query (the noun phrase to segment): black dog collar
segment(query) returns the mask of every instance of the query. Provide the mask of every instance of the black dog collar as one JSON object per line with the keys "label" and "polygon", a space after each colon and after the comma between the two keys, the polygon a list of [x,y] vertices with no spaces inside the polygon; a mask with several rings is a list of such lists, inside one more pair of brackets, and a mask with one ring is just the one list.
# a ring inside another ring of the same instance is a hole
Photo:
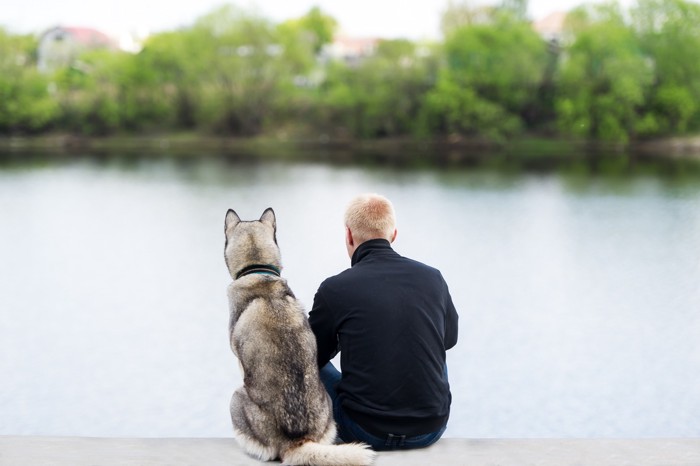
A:
{"label": "black dog collar", "polygon": [[281,271],[278,267],[268,264],[253,264],[245,267],[239,271],[236,275],[236,280],[244,276],[251,274],[263,274],[274,275],[279,277],[281,275]]}

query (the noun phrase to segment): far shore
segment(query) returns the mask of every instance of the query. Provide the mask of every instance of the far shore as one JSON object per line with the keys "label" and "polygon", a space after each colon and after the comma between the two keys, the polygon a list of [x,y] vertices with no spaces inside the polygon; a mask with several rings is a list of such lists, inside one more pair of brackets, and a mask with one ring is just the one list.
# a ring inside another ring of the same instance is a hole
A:
{"label": "far shore", "polygon": [[533,135],[526,135],[498,142],[477,138],[454,137],[438,139],[428,139],[407,137],[399,138],[370,139],[333,138],[322,134],[315,137],[293,138],[282,135],[247,137],[222,136],[193,132],[183,133],[125,134],[102,136],[87,136],[64,133],[57,133],[38,135],[0,136],[0,152],[53,152],[69,154],[78,154],[94,152],[117,152],[161,154],[213,155],[231,153],[244,153],[293,159],[311,151],[392,154],[410,153],[415,154],[430,152],[448,154],[447,158],[458,160],[465,157],[494,154],[506,154],[515,158],[565,158],[570,155],[600,155],[629,154],[668,158],[687,158],[700,160],[700,135],[633,142],[628,144],[603,143]]}

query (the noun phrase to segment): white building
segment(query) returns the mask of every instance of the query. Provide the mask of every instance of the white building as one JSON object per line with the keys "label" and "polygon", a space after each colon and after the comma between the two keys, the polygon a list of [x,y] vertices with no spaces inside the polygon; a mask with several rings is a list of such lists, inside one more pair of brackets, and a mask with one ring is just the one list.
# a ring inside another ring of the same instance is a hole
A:
{"label": "white building", "polygon": [[38,52],[38,69],[42,72],[50,72],[60,68],[73,65],[80,53],[88,50],[102,48],[117,50],[117,44],[112,38],[101,32],[90,28],[57,26],[43,33],[39,39]]}

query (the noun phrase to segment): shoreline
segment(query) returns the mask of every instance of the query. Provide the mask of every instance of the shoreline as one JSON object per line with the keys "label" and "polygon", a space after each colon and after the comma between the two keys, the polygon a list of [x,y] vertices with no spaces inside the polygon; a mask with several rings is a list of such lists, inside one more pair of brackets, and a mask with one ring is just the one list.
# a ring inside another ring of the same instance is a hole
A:
{"label": "shoreline", "polygon": [[195,132],[181,132],[179,133],[125,134],[105,136],[85,136],[66,133],[55,133],[32,136],[0,136],[0,150],[11,152],[20,151],[80,152],[101,151],[147,151],[153,153],[171,153],[196,151],[247,152],[284,151],[293,156],[295,152],[313,150],[372,152],[413,151],[459,151],[471,153],[500,153],[515,156],[544,156],[564,153],[582,155],[597,153],[618,154],[623,153],[665,157],[700,158],[700,136],[677,137],[635,142],[626,145],[576,140],[535,135],[525,135],[499,143],[478,138],[423,139],[410,137],[362,140],[345,138],[333,138],[323,135],[313,138],[294,138],[274,136],[238,137],[209,135]]}
{"label": "shoreline", "polygon": [[[700,439],[692,438],[663,439],[655,438],[633,439],[483,439],[443,438],[431,447],[419,450],[379,452],[374,466],[462,465],[467,466],[620,466],[624,465],[645,466],[700,466]],[[101,438],[79,437],[0,436],[0,466],[30,465],[37,466],[109,466],[148,465],[191,466],[204,464],[208,466],[252,466],[281,463],[277,462],[261,462],[246,455],[232,438]]]}
{"label": "shoreline", "polygon": [[575,177],[600,175],[618,177],[646,174],[668,178],[700,179],[700,137],[651,142],[632,146],[626,146],[528,136],[498,144],[477,139],[429,140],[406,138],[368,140],[324,139],[289,139],[269,136],[252,138],[218,137],[192,133],[169,133],[137,136],[123,135],[95,138],[88,138],[65,134],[55,134],[36,137],[0,138],[0,167],[38,165],[49,163],[67,163],[81,159],[123,161],[163,160],[192,162],[217,159],[230,163],[316,163],[352,167],[385,167],[414,170],[433,169],[445,170],[458,169],[481,170],[503,173],[564,173]]}

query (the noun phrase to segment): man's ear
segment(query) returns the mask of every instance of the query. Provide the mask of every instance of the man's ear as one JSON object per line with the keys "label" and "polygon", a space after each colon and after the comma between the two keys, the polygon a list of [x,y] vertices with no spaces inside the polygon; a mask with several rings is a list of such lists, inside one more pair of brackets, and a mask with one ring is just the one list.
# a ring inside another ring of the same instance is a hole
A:
{"label": "man's ear", "polygon": [[395,241],[398,232],[396,228],[395,228],[390,240],[390,243],[393,243]]}
{"label": "man's ear", "polygon": [[349,227],[346,226],[346,243],[350,246],[354,246],[354,239],[352,233],[352,232]]}
{"label": "man's ear", "polygon": [[275,232],[276,230],[276,217],[274,212],[272,208],[267,208],[263,213],[260,218],[261,222],[268,225],[272,227]]}
{"label": "man's ear", "polygon": [[241,221],[240,218],[234,210],[230,209],[227,212],[225,219],[225,234],[230,230],[228,229],[235,227]]}

